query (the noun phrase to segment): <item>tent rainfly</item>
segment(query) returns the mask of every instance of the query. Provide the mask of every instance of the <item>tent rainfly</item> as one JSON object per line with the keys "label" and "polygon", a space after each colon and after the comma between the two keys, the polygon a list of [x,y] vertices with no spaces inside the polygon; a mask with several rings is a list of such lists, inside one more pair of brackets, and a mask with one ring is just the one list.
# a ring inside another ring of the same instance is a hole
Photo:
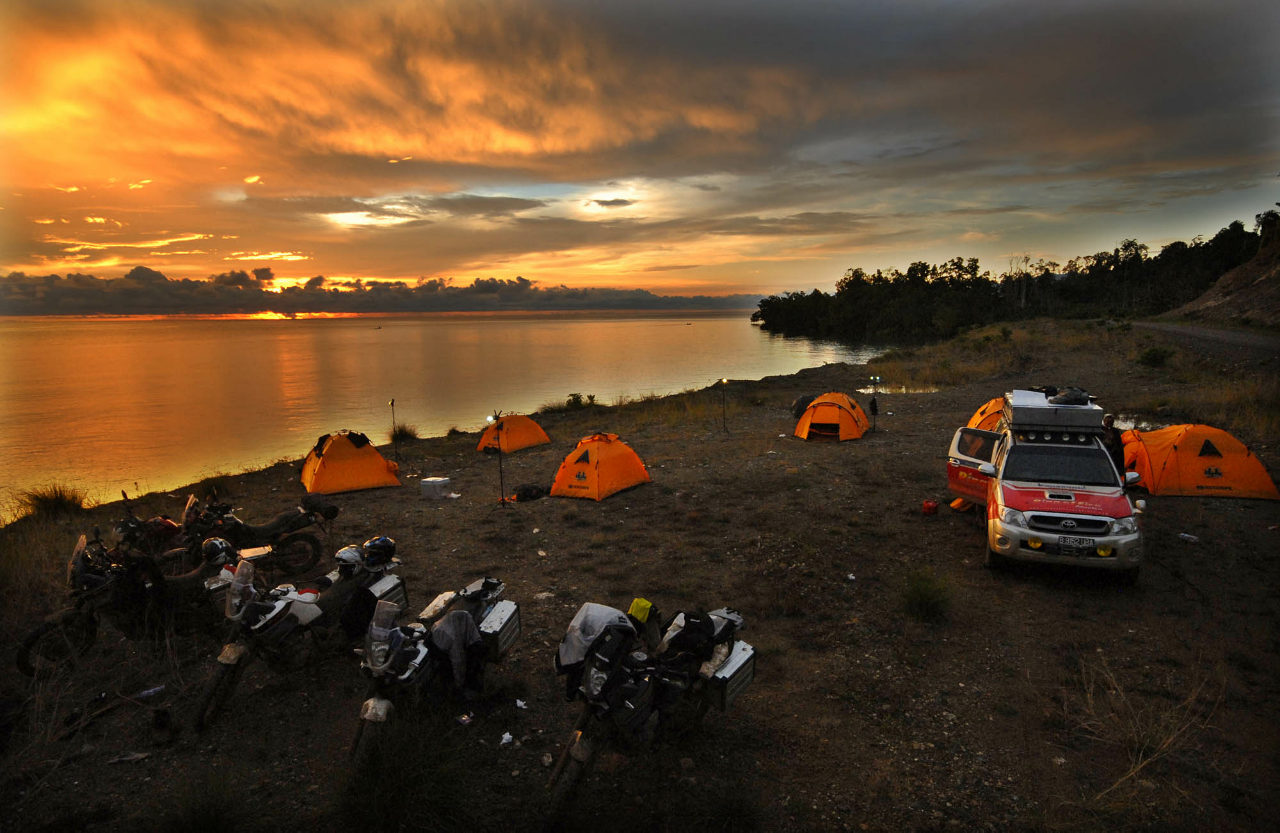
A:
{"label": "tent rainfly", "polygon": [[367,436],[361,433],[345,430],[321,436],[306,458],[302,469],[301,482],[309,493],[330,494],[340,492],[401,485],[396,474],[398,467],[396,463],[386,460],[373,446]]}
{"label": "tent rainfly", "polygon": [[989,431],[995,431],[1002,414],[1004,402],[1004,396],[991,399],[974,412],[966,427]]}
{"label": "tent rainfly", "polygon": [[840,441],[858,439],[870,428],[870,422],[860,406],[846,394],[838,392],[830,392],[814,398],[800,417],[793,435],[803,439],[818,441]]}
{"label": "tent rainfly", "polygon": [[1154,495],[1199,495],[1280,500],[1280,494],[1261,462],[1245,445],[1226,431],[1202,424],[1182,424],[1148,432],[1130,430],[1123,433],[1126,471],[1137,471],[1141,476],[1140,484]]}
{"label": "tent rainfly", "polygon": [[582,439],[562,463],[555,477],[551,491],[552,496],[570,497],[602,500],[618,492],[650,481],[650,476],[638,455],[614,434],[598,433]]}
{"label": "tent rainfly", "polygon": [[528,416],[511,414],[500,417],[488,426],[481,436],[477,449],[481,451],[497,451],[500,445],[502,453],[509,453],[532,446],[550,443],[550,439],[542,428]]}

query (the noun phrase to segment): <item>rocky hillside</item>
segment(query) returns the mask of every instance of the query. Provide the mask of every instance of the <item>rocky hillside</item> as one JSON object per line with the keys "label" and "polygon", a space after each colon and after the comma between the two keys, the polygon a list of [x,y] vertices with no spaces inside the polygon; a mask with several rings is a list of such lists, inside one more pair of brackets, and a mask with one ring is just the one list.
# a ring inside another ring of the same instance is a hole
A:
{"label": "rocky hillside", "polygon": [[1262,244],[1258,253],[1252,260],[1226,273],[1201,297],[1166,314],[1161,318],[1186,318],[1227,323],[1280,328],[1280,219],[1273,210],[1260,218],[1262,226]]}

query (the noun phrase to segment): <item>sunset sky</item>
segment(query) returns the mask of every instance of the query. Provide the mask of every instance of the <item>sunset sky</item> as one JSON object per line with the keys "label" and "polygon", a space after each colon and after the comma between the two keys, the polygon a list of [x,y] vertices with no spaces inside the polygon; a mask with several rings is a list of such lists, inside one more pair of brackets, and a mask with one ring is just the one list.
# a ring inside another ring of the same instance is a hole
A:
{"label": "sunset sky", "polygon": [[651,2],[56,2],[10,2],[0,7],[0,273],[122,275],[139,264],[179,279],[270,267],[280,287],[309,279],[525,278],[546,285],[643,288],[661,294],[767,293],[830,286],[851,265],[873,270],[965,255],[998,272],[1016,255],[1058,260],[1111,248],[1128,236],[1153,244],[1212,234],[1235,218],[1247,222],[1280,199],[1280,2]]}

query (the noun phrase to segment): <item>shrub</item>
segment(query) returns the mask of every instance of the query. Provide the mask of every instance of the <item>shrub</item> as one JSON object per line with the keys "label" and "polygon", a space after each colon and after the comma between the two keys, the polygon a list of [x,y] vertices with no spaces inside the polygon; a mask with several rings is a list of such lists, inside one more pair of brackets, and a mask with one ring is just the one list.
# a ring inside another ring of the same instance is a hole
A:
{"label": "shrub", "polygon": [[415,426],[403,423],[396,423],[390,432],[389,438],[392,443],[400,443],[419,439],[419,435],[418,430]]}
{"label": "shrub", "polygon": [[947,580],[928,568],[918,568],[908,573],[904,594],[905,611],[915,619],[927,622],[945,620],[951,605],[951,591]]}
{"label": "shrub", "polygon": [[45,486],[37,487],[19,492],[17,496],[17,502],[20,515],[30,515],[48,517],[65,517],[85,511],[87,504],[86,492],[64,484],[50,484]]}
{"label": "shrub", "polygon": [[450,426],[447,432],[447,437],[457,437],[462,435],[466,432],[464,432],[456,426]]}
{"label": "shrub", "polygon": [[1153,347],[1145,349],[1139,356],[1137,361],[1146,367],[1155,368],[1160,368],[1165,366],[1170,358],[1176,354],[1176,351],[1170,348],[1160,347]]}

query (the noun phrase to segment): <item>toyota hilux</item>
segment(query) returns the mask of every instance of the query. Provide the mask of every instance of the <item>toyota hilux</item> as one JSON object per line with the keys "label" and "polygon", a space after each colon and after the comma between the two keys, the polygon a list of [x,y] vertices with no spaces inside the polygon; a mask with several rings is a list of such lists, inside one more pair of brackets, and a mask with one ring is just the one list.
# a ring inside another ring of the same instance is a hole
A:
{"label": "toyota hilux", "polygon": [[1016,390],[1006,394],[1002,415],[995,432],[963,427],[953,436],[948,459],[948,487],[954,495],[985,510],[987,566],[998,568],[1012,561],[1068,564],[1114,571],[1130,584],[1137,581],[1143,555],[1143,539],[1139,523],[1142,505],[1131,500],[1125,488],[1138,482],[1138,474],[1118,471],[1101,442],[1103,410],[1081,391],[1052,395],[1040,391]]}

